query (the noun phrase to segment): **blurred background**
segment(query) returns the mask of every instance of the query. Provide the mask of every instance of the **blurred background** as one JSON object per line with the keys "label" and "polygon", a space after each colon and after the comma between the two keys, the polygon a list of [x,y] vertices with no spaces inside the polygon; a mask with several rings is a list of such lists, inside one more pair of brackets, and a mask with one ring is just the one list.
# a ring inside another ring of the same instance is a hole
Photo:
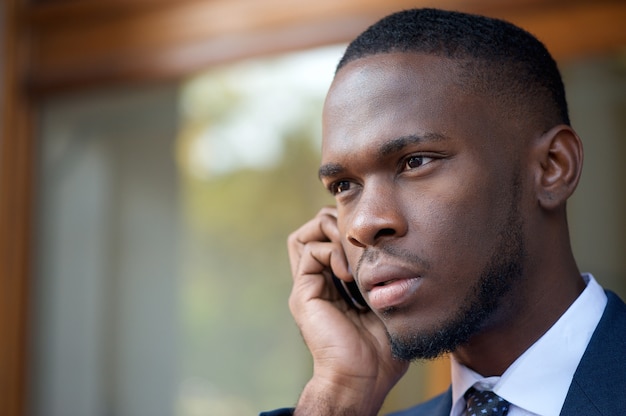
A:
{"label": "blurred background", "polygon": [[[556,56],[564,77],[574,126],[584,141],[586,157],[582,181],[569,206],[573,245],[582,270],[591,272],[605,286],[626,297],[626,170],[620,156],[626,153],[626,1],[599,0],[444,0],[436,1],[279,0],[5,0],[0,5],[0,131],[0,416],[159,416],[242,415],[293,404],[310,373],[312,365],[287,308],[290,276],[285,244],[287,235],[331,200],[316,178],[319,155],[321,105],[346,43],[380,17],[402,8],[432,6],[480,13],[509,20],[536,34]],[[449,381],[446,361],[415,365],[389,397],[384,411],[402,408],[446,389]]]}

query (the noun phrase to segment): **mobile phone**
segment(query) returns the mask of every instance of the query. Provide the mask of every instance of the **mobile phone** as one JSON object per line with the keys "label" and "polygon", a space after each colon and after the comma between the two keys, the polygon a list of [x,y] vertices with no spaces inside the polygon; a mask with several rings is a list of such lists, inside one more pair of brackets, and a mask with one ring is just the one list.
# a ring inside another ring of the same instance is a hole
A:
{"label": "mobile phone", "polygon": [[355,281],[347,282],[340,279],[333,274],[332,275],[332,279],[335,286],[343,298],[349,306],[357,310],[361,311],[365,311],[369,310],[369,306],[368,306],[359,289]]}

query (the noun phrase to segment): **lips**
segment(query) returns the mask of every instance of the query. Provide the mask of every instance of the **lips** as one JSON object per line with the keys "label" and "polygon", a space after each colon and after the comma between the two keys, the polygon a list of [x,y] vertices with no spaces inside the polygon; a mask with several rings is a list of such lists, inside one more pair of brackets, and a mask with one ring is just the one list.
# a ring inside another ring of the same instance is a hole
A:
{"label": "lips", "polygon": [[374,287],[368,294],[368,302],[371,308],[379,310],[388,309],[392,307],[398,307],[410,303],[419,286],[420,280],[419,278],[408,279],[394,280],[384,285]]}
{"label": "lips", "polygon": [[359,271],[359,280],[364,290],[370,306],[374,309],[383,310],[388,308],[401,306],[411,302],[420,285],[422,280],[420,274],[403,267],[377,264],[379,265],[366,268],[362,267]]}

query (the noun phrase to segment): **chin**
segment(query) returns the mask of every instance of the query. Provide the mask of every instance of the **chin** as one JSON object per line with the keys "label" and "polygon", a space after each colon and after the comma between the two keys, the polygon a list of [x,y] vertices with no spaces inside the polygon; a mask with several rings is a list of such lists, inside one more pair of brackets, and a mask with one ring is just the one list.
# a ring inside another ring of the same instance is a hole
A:
{"label": "chin", "polygon": [[434,359],[446,354],[453,352],[458,346],[466,342],[472,335],[467,331],[462,333],[457,330],[452,330],[445,328],[438,328],[429,331],[425,330],[414,330],[410,332],[388,332],[389,339],[393,356],[397,359],[405,361],[425,360]]}

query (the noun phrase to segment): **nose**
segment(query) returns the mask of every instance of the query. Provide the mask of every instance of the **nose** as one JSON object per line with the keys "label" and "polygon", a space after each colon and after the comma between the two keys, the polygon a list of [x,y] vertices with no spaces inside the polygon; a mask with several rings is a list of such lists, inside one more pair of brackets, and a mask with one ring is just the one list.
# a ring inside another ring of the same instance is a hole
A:
{"label": "nose", "polygon": [[364,186],[359,199],[351,212],[346,212],[347,225],[346,230],[347,241],[356,246],[362,248],[374,246],[384,240],[404,235],[407,231],[408,225],[399,201],[400,197],[392,185],[378,184],[380,185],[368,187]]}

